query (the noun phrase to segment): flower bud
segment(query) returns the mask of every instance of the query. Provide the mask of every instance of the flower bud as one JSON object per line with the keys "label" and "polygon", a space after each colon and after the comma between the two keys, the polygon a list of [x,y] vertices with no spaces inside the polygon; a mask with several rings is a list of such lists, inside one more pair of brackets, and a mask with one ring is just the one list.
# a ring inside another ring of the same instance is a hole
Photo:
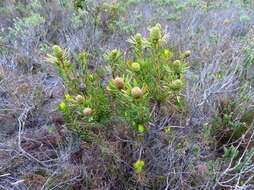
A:
{"label": "flower bud", "polygon": [[65,94],[65,97],[66,101],[71,102],[73,99],[74,98],[70,95],[69,94]]}
{"label": "flower bud", "polygon": [[87,52],[83,52],[79,54],[79,58],[82,63],[86,63],[88,59],[88,53]]}
{"label": "flower bud", "polygon": [[138,128],[138,132],[142,133],[146,130],[145,129],[144,125],[140,124],[136,127]]}
{"label": "flower bud", "polygon": [[115,85],[117,88],[118,89],[120,90],[124,88],[124,82],[123,78],[117,77],[113,80],[113,81]]}
{"label": "flower bud", "polygon": [[186,58],[190,56],[191,55],[191,51],[189,50],[185,51],[183,54],[183,58]]}
{"label": "flower bud", "polygon": [[177,91],[182,89],[180,88],[182,88],[184,84],[182,80],[178,79],[174,81],[173,82],[171,86],[170,86],[172,90]]}
{"label": "flower bud", "polygon": [[140,160],[140,159],[136,161],[135,161],[133,165],[133,167],[136,174],[137,172],[137,174],[142,172],[144,168],[145,164],[144,160]]}
{"label": "flower bud", "polygon": [[55,44],[52,48],[54,54],[57,58],[61,58],[63,54],[63,52],[60,46],[56,45]]}
{"label": "flower bud", "polygon": [[76,101],[80,103],[83,103],[85,99],[84,96],[80,95],[77,95],[75,98]]}
{"label": "flower bud", "polygon": [[141,34],[139,33],[137,33],[134,37],[136,43],[136,47],[140,49],[142,48],[143,44],[143,38]]}
{"label": "flower bud", "polygon": [[163,52],[163,57],[166,59],[170,59],[172,56],[172,52],[167,49],[164,49]]}
{"label": "flower bud", "polygon": [[142,91],[139,87],[135,87],[131,89],[131,95],[135,98],[140,98],[142,95]]}
{"label": "flower bud", "polygon": [[88,107],[83,110],[83,114],[86,116],[91,116],[93,111],[92,110],[90,107]]}
{"label": "flower bud", "polygon": [[61,102],[59,105],[60,112],[61,111],[63,112],[67,111],[67,104],[66,106],[65,102]]}
{"label": "flower bud", "polygon": [[178,66],[182,63],[181,62],[180,60],[175,60],[173,63],[173,65]]}
{"label": "flower bud", "polygon": [[93,74],[89,74],[88,76],[88,80],[91,80],[89,81],[94,82],[95,78]]}
{"label": "flower bud", "polygon": [[131,69],[136,72],[140,71],[140,64],[136,62],[133,62],[131,65]]}

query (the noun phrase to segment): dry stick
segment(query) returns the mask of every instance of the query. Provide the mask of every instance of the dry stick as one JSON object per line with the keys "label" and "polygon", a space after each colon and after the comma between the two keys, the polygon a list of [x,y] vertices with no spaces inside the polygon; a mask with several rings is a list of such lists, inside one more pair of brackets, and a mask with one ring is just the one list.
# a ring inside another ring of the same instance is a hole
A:
{"label": "dry stick", "polygon": [[6,177],[12,175],[9,173],[5,173],[7,174],[0,175],[0,179],[2,177]]}
{"label": "dry stick", "polygon": [[22,134],[23,128],[25,124],[24,118],[25,120],[26,118],[28,113],[31,109],[31,107],[29,108],[25,108],[21,115],[19,116],[18,121],[19,125],[18,136],[18,147],[21,152],[29,159],[35,160],[37,162],[43,166],[47,168],[49,167],[41,161],[36,158],[27,152],[23,149],[21,144],[22,138]]}
{"label": "dry stick", "polygon": [[[231,168],[234,159],[232,158],[228,166],[220,176],[219,179],[220,179],[224,176],[229,172],[230,172],[234,170],[240,165],[242,160],[246,154],[248,150],[248,148],[254,136],[254,131],[251,136],[243,153],[235,166]],[[242,173],[243,173],[241,169],[241,173],[240,171],[239,176],[234,176],[228,180],[226,181],[222,181],[221,183],[218,179],[218,184],[222,185],[220,186],[228,187],[232,187],[232,185],[226,185],[226,183],[228,183],[238,177],[238,181],[239,179],[240,178]],[[237,147],[238,148],[239,148],[245,136],[245,134],[239,143]],[[254,122],[252,123],[250,128],[252,128],[254,124]],[[247,134],[249,130],[245,133]],[[235,184],[238,185],[238,184],[239,183]]]}
{"label": "dry stick", "polygon": [[3,47],[1,48],[6,48],[7,50],[7,48],[15,50],[18,50],[14,47],[6,44],[0,44],[0,48]]}

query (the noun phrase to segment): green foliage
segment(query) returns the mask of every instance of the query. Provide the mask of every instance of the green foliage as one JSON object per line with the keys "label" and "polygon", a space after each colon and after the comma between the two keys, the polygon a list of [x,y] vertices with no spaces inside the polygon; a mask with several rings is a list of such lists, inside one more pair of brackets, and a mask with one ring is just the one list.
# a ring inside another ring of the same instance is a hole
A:
{"label": "green foliage", "polygon": [[145,132],[150,119],[150,106],[155,100],[160,103],[168,101],[175,104],[179,99],[180,93],[184,86],[184,73],[187,67],[182,61],[189,56],[184,56],[179,60],[172,61],[173,53],[164,47],[166,39],[159,24],[149,29],[150,33],[148,38],[144,38],[141,34],[137,34],[128,41],[132,44],[133,51],[129,56],[132,60],[125,61],[123,54],[120,50],[116,49],[106,53],[105,57],[109,64],[113,80],[109,81],[107,87],[103,83],[103,73],[93,72],[88,69],[88,55],[85,51],[75,55],[77,62],[71,63],[67,50],[55,45],[52,49],[53,53],[48,56],[48,60],[56,65],[60,74],[65,81],[66,87],[66,93],[64,101],[59,106],[59,107],[70,126],[80,133],[86,128],[105,124],[111,122],[113,118],[126,124],[140,133]]}
{"label": "green foliage", "polygon": [[96,19],[96,24],[103,29],[104,32],[109,33],[114,32],[116,27],[116,24],[120,15],[120,8],[118,3],[114,2],[115,3],[104,3],[101,5],[97,7],[96,6],[96,11],[95,15]]}
{"label": "green foliage", "polygon": [[218,177],[217,174],[218,176],[218,172],[220,168],[221,162],[222,161],[216,160],[210,160],[207,162],[208,174],[211,178],[213,180],[211,181],[216,181]]}
{"label": "green foliage", "polygon": [[144,125],[148,124],[149,118],[149,100],[147,91],[145,86],[141,87],[135,80],[133,81],[129,78],[124,76],[123,81],[124,79],[124,85],[123,89],[119,89],[117,88],[115,80],[111,80],[107,88],[111,92],[114,97],[114,100],[116,104],[117,111],[120,117],[124,119],[127,123],[139,131],[143,131],[140,126],[140,125]]}
{"label": "green foliage", "polygon": [[[210,134],[211,137],[217,136],[219,140],[220,139],[222,138],[227,141],[231,142],[239,138],[245,133],[248,128],[248,125],[246,125],[245,119],[241,120],[241,119],[237,117],[236,106],[236,102],[233,101],[229,102],[224,102],[227,100],[222,100],[222,103],[220,113],[212,119],[211,123]],[[238,112],[241,110],[237,110]]]}
{"label": "green foliage", "polygon": [[229,147],[224,147],[224,153],[223,158],[226,160],[232,160],[237,156],[238,152],[238,150],[232,145]]}
{"label": "green foliage", "polygon": [[15,25],[11,28],[9,28],[10,32],[9,36],[10,35],[13,36],[24,35],[28,34],[29,30],[29,29],[38,27],[39,26],[45,22],[45,20],[41,15],[37,13],[34,13],[29,16],[22,19],[19,18],[15,19],[14,24]]}
{"label": "green foliage", "polygon": [[81,9],[86,9],[87,7],[87,0],[74,0],[74,5],[75,9],[78,9],[76,10]]}
{"label": "green foliage", "polygon": [[[76,64],[71,63],[67,55],[67,50],[64,50],[58,46],[53,46],[53,51],[52,55],[48,55],[48,60],[56,65],[59,71],[60,76],[62,76],[65,81],[66,85],[66,93],[64,101],[59,105],[59,110],[63,113],[66,120],[70,127],[82,135],[89,127],[94,126],[101,126],[108,122],[111,118],[109,110],[110,104],[107,96],[106,95],[106,89],[102,86],[99,74],[97,73],[93,73],[88,70],[88,55],[86,52],[82,52],[77,55],[77,60]],[[88,115],[84,113],[86,108],[91,108],[92,114]]]}
{"label": "green foliage", "polygon": [[[161,26],[159,24],[149,29],[150,32],[148,38],[144,38],[141,34],[138,33],[129,39],[128,41],[131,45],[133,51],[131,56],[127,63],[123,60],[122,61],[119,52],[117,60],[108,59],[112,65],[116,64],[112,72],[114,77],[117,73],[118,74],[126,72],[140,84],[146,84],[148,91],[149,96],[151,99],[161,103],[173,98],[177,96],[184,86],[184,74],[187,68],[187,64],[183,63],[185,57],[181,60],[172,61],[173,54],[171,51],[165,48],[166,36],[161,30]],[[110,54],[114,54],[115,49]]]}
{"label": "green foliage", "polygon": [[[106,3],[99,3],[95,1],[89,0],[77,0],[73,1],[74,10],[76,10],[71,18],[71,24],[76,30],[85,30],[88,37],[86,37],[90,40],[89,42],[94,49],[100,49],[100,42],[106,43],[106,42],[116,30],[118,26],[117,24],[122,17],[120,15],[121,11],[118,2]],[[85,29],[83,26],[86,26]]]}

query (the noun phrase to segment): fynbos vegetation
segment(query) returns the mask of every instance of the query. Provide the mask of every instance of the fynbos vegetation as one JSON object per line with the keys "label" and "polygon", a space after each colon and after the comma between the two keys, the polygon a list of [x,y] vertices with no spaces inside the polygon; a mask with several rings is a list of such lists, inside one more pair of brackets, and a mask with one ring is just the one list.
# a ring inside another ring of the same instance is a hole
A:
{"label": "fynbos vegetation", "polygon": [[186,0],[47,0],[1,0],[0,5],[0,173],[0,189],[7,190],[63,190],[126,190],[135,189],[158,190],[250,190],[254,189],[254,96],[253,83],[254,45],[253,41],[254,5],[252,1],[244,0],[224,1]]}

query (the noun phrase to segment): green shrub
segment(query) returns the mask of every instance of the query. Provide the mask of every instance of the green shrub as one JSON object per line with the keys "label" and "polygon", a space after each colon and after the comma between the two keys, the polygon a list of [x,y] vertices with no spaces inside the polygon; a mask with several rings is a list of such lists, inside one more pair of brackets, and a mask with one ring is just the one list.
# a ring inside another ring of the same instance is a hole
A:
{"label": "green shrub", "polygon": [[87,0],[75,0],[73,1],[75,9],[86,9],[87,7]]}
{"label": "green shrub", "polygon": [[[209,131],[211,137],[216,137],[220,141],[217,143],[222,144],[232,142],[233,142],[240,138],[248,130],[250,123],[247,122],[247,112],[238,108],[237,107],[237,102],[234,101],[229,98],[228,99],[224,98],[223,100],[222,98],[219,108],[219,114],[215,115],[212,120],[211,122],[211,126],[206,126],[210,128]],[[242,112],[241,117],[237,116]],[[251,121],[254,118],[252,117]]]}
{"label": "green shrub", "polygon": [[117,78],[110,81],[108,87],[107,87],[113,96],[113,99],[116,105],[116,109],[118,116],[127,122],[127,123],[138,131],[143,131],[139,129],[140,124],[141,125],[143,126],[148,124],[149,118],[149,99],[147,91],[145,86],[141,87],[135,80],[133,81],[129,78],[128,77],[124,77],[123,79],[124,85],[122,89],[119,89],[117,84]]}
{"label": "green shrub", "polygon": [[[149,38],[145,38],[139,33],[129,39],[128,41],[131,45],[133,51],[127,63],[121,59],[120,52],[115,50],[114,50],[107,56],[113,68],[113,76],[120,73],[128,73],[129,76],[134,79],[140,84],[146,84],[148,91],[148,95],[152,101],[156,101],[160,103],[166,102],[168,100],[173,101],[172,98],[177,97],[184,86],[184,74],[188,66],[183,62],[190,52],[186,52],[186,56],[182,56],[182,60],[173,60],[173,53],[169,50],[165,48],[166,42],[166,35],[162,32],[161,27],[158,23],[157,25],[149,29],[150,33],[148,37]],[[117,60],[113,60],[114,54],[117,54]]]}
{"label": "green shrub", "polygon": [[[87,137],[88,130],[92,127],[101,126],[108,122],[111,118],[110,113],[110,103],[108,98],[106,95],[106,90],[101,82],[100,75],[97,73],[93,73],[88,70],[88,55],[86,52],[82,52],[77,55],[77,63],[75,64],[71,63],[69,59],[67,50],[64,50],[58,46],[53,46],[53,51],[52,55],[48,55],[48,60],[56,65],[58,69],[60,76],[65,80],[66,88],[66,93],[65,98],[59,106],[60,111],[62,112],[69,128],[70,128],[77,132],[82,136]],[[91,110],[91,114],[85,114],[85,110],[88,108],[92,109]]]}
{"label": "green shrub", "polygon": [[23,35],[27,35],[30,31],[31,29],[35,29],[41,25],[45,23],[45,18],[41,16],[41,15],[37,13],[34,13],[29,16],[22,18],[23,19],[19,18],[14,19],[14,24],[12,28],[9,28],[9,38],[12,38]]}
{"label": "green shrub", "polygon": [[120,50],[115,49],[107,53],[105,57],[109,64],[111,70],[112,78],[107,85],[104,85],[105,75],[100,72],[93,72],[88,69],[88,55],[85,51],[73,57],[77,57],[77,61],[75,64],[71,63],[67,50],[62,49],[58,46],[53,46],[53,53],[48,56],[48,60],[56,65],[59,71],[61,77],[65,80],[66,88],[66,93],[65,98],[58,108],[63,112],[69,127],[81,134],[86,134],[92,128],[96,126],[104,126],[112,121],[113,118],[122,123],[126,124],[140,133],[144,133],[147,129],[148,124],[150,120],[150,108],[154,101],[158,103],[167,103],[168,100],[171,104],[180,97],[180,93],[184,86],[184,74],[188,66],[182,62],[187,56],[182,56],[181,60],[173,60],[173,53],[169,50],[165,48],[166,38],[159,24],[149,29],[150,33],[148,37],[144,38],[141,34],[137,34],[128,40],[132,46],[133,51],[128,55],[127,61]]}

